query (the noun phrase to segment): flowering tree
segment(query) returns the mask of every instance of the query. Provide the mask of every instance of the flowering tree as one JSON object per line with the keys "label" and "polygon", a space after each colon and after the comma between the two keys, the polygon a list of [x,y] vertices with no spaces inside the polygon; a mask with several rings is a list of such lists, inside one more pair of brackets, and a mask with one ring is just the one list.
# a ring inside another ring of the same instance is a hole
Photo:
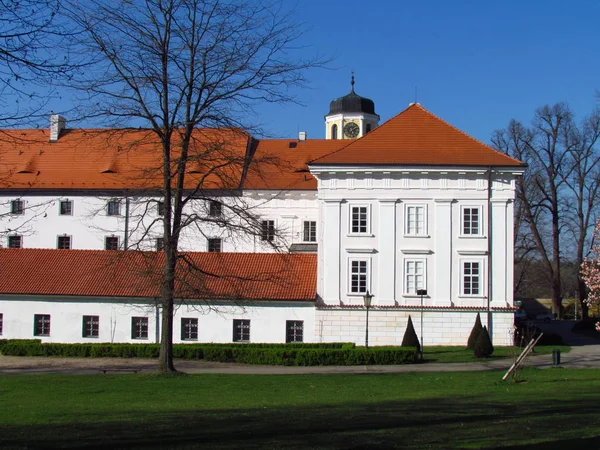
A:
{"label": "flowering tree", "polygon": [[[581,268],[581,275],[589,291],[586,301],[590,308],[595,308],[600,307],[600,225],[600,220],[598,220],[595,227],[593,237],[593,241],[590,253],[596,256],[594,257],[586,257]],[[596,322],[596,330],[600,331],[600,322]]]}

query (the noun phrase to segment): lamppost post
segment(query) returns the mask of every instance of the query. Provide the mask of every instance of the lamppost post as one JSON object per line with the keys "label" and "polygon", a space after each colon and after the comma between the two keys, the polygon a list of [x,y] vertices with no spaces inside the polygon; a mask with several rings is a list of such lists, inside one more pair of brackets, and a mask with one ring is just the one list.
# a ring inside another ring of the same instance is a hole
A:
{"label": "lamppost post", "polygon": [[369,293],[369,290],[367,290],[363,297],[365,308],[366,306],[366,321],[365,342],[365,346],[368,350],[368,335],[369,313],[369,308],[370,308],[373,295]]}
{"label": "lamppost post", "polygon": [[424,346],[423,337],[423,318],[424,312],[423,297],[428,294],[426,289],[419,289],[416,291],[417,295],[420,295],[421,300],[420,329],[420,335],[421,333],[420,342],[420,346],[421,360],[423,360],[423,350]]}

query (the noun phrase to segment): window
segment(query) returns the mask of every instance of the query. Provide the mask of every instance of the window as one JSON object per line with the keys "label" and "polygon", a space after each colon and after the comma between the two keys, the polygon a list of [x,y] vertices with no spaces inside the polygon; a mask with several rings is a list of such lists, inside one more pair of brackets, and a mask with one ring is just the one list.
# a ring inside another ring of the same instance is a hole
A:
{"label": "window", "polygon": [[105,250],[118,250],[119,248],[119,238],[115,236],[108,236],[106,237],[105,238]]}
{"label": "window", "polygon": [[222,240],[219,238],[209,238],[208,241],[208,252],[221,252],[222,250]]}
{"label": "window", "polygon": [[181,318],[181,340],[198,340],[198,318]]}
{"label": "window", "polygon": [[303,342],[303,321],[295,321],[287,320],[286,323],[286,343]]}
{"label": "window", "polygon": [[368,273],[368,260],[350,260],[350,292],[353,294],[362,294],[366,293],[367,289]]}
{"label": "window", "polygon": [[83,316],[82,329],[82,337],[87,338],[99,338],[99,316]]}
{"label": "window", "polygon": [[481,261],[463,261],[462,266],[462,294],[466,296],[477,296],[482,295],[482,265]]}
{"label": "window", "polygon": [[406,235],[426,235],[425,222],[425,206],[408,205],[406,208]]}
{"label": "window", "polygon": [[34,336],[50,336],[50,320],[51,316],[42,314],[34,314]]}
{"label": "window", "polygon": [[338,139],[338,135],[337,137],[338,132],[338,128],[337,124],[333,124],[331,128],[331,139],[335,139],[334,140]]}
{"label": "window", "polygon": [[162,238],[156,238],[155,247],[156,251],[160,251],[164,250],[164,245],[165,243],[164,238],[160,237]]}
{"label": "window", "polygon": [[209,208],[209,216],[214,217],[218,217],[222,215],[222,205],[220,202],[216,201],[210,201]]}
{"label": "window", "polygon": [[3,333],[3,313],[0,313],[0,335],[4,334]]}
{"label": "window", "polygon": [[16,199],[18,200],[12,200],[11,203],[11,214],[17,215],[21,215],[24,214],[24,202],[25,201],[21,200]]}
{"label": "window", "polygon": [[58,236],[57,245],[57,249],[71,249],[71,238],[72,237],[64,235],[66,236]]}
{"label": "window", "polygon": [[464,207],[463,210],[463,221],[462,219],[463,226],[462,230],[464,235],[481,235],[481,226],[480,207]]}
{"label": "window", "polygon": [[303,228],[303,241],[306,242],[316,242],[316,221],[304,221]]}
{"label": "window", "polygon": [[352,206],[351,209],[351,233],[368,233],[368,206]]}
{"label": "window", "polygon": [[163,201],[157,201],[157,215],[162,217],[163,216],[165,215],[165,205]]}
{"label": "window", "polygon": [[120,201],[114,199],[107,202],[107,215],[110,216],[118,216],[121,214],[120,211]]}
{"label": "window", "polygon": [[412,295],[416,295],[418,289],[425,289],[426,284],[425,281],[425,260],[405,260],[405,294]]}
{"label": "window", "polygon": [[273,241],[275,236],[275,222],[272,220],[263,220],[261,224],[262,227],[261,232],[261,240],[266,241]]}
{"label": "window", "polygon": [[233,320],[233,342],[250,342],[250,320],[239,320],[235,319],[237,320]]}
{"label": "window", "polygon": [[73,204],[72,201],[68,200],[61,200],[59,204],[59,214],[62,215],[72,215],[72,208]]}
{"label": "window", "polygon": [[148,339],[148,317],[132,317],[132,339]]}
{"label": "window", "polygon": [[22,236],[16,235],[11,235],[13,236],[8,236],[8,248],[22,248]]}

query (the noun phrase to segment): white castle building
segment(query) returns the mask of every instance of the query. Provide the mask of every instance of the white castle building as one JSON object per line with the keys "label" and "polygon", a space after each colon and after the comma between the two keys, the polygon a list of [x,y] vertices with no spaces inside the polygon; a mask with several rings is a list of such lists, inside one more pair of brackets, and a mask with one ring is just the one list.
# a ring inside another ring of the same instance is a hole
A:
{"label": "white castle building", "polygon": [[[380,126],[373,101],[355,94],[353,80],[350,94],[332,101],[325,119],[327,139],[308,139],[303,132],[297,139],[260,140],[238,130],[197,130],[198,160],[188,162],[189,186],[204,186],[188,207],[188,214],[201,219],[202,226],[189,228],[181,238],[181,249],[211,269],[223,281],[203,290],[177,291],[181,302],[175,316],[175,342],[365,342],[365,294],[373,295],[368,324],[370,345],[400,345],[410,314],[425,345],[465,345],[477,313],[490,328],[495,346],[512,343],[513,309],[513,204],[516,178],[523,173],[524,165],[461,132],[415,103]],[[0,338],[39,338],[46,342],[156,342],[159,335],[156,283],[141,275],[143,266],[155,264],[161,247],[162,205],[157,174],[150,171],[160,159],[160,148],[152,131],[137,129],[68,129],[64,118],[52,115],[50,130],[5,130],[0,141],[0,238],[0,316]],[[260,216],[260,229],[247,233],[225,225],[234,211]],[[227,170],[213,170],[220,160],[228,160]],[[154,255],[137,260],[132,255]]]}

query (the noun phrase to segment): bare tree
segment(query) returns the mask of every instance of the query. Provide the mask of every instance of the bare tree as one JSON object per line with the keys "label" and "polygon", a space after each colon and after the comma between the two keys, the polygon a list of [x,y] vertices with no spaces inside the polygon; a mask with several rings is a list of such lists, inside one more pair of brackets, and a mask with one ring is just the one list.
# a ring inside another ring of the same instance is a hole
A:
{"label": "bare tree", "polygon": [[[292,102],[290,87],[304,84],[305,70],[322,64],[322,60],[301,58],[293,48],[301,31],[280,1],[206,0],[157,0],[135,1],[90,0],[83,3],[70,2],[69,13],[81,34],[76,49],[89,58],[90,68],[77,74],[70,84],[86,95],[83,103],[92,107],[86,111],[86,117],[97,117],[121,127],[130,124],[146,127],[159,148],[160,156],[159,164],[146,170],[143,175],[158,189],[163,215],[155,219],[162,227],[164,265],[161,277],[161,346],[158,370],[165,373],[174,371],[172,347],[174,297],[177,268],[186,263],[180,252],[180,244],[186,228],[197,227],[203,216],[194,212],[194,201],[213,198],[215,188],[238,190],[249,170],[260,170],[253,156],[252,138],[243,155],[226,140],[206,136],[201,129],[226,127],[236,137],[255,120],[253,106],[260,102]],[[261,231],[256,214],[239,207],[229,207],[236,218],[216,225],[232,227],[258,235]],[[157,200],[152,200],[141,209],[156,207]]]}

